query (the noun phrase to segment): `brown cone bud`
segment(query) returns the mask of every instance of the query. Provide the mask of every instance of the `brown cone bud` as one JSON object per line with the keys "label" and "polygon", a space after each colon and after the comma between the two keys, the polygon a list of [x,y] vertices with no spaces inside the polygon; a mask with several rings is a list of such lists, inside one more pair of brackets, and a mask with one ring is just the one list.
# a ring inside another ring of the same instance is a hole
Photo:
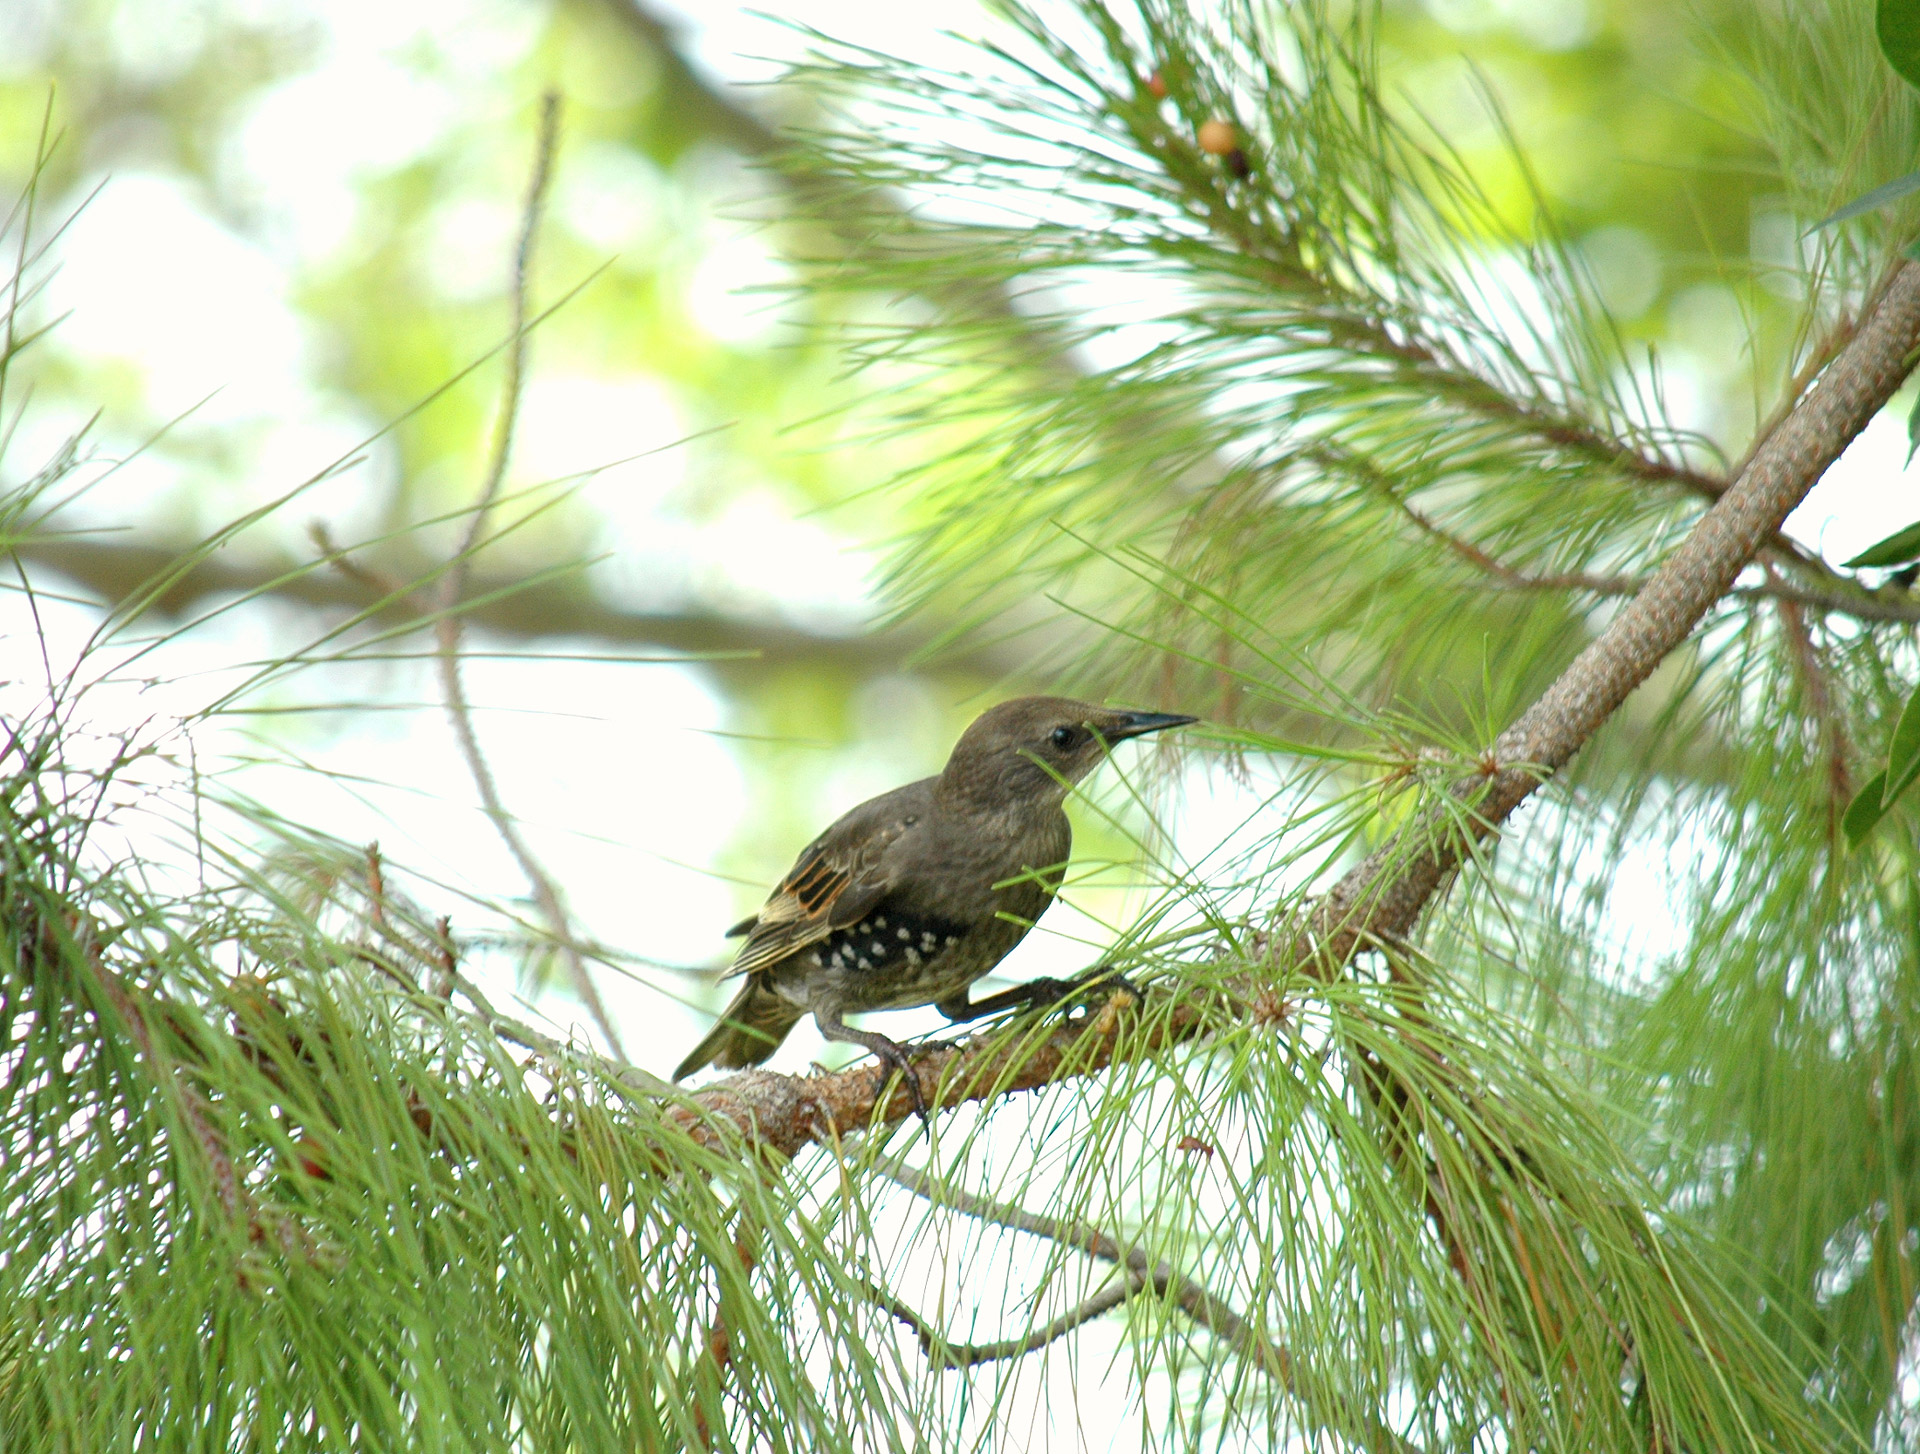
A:
{"label": "brown cone bud", "polygon": [[1211,155],[1226,156],[1239,148],[1237,130],[1231,122],[1217,118],[1208,120],[1200,126],[1196,139],[1201,150]]}
{"label": "brown cone bud", "polygon": [[1161,71],[1157,69],[1151,73],[1146,82],[1146,90],[1157,99],[1166,99],[1169,93],[1169,89]]}

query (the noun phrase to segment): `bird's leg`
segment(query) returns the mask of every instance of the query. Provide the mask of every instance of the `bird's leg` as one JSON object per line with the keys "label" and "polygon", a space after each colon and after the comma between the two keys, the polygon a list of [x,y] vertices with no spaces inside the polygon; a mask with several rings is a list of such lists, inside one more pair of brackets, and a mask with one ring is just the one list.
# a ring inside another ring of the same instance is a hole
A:
{"label": "bird's leg", "polygon": [[854,1044],[865,1048],[884,1064],[896,1071],[904,1078],[915,1112],[923,1123],[928,1121],[929,1113],[918,1073],[904,1049],[897,1042],[879,1033],[854,1029],[828,1010],[816,1009],[813,1016],[821,1034],[826,1040]]}
{"label": "bird's leg", "polygon": [[1109,993],[1123,988],[1137,1000],[1145,998],[1140,990],[1117,971],[1106,965],[1098,965],[1066,981],[1043,976],[979,1000],[971,1000],[959,995],[935,1006],[952,1023],[965,1023],[1008,1010],[1047,1006],[1091,988],[1103,988]]}
{"label": "bird's leg", "polygon": [[978,1000],[969,1000],[964,992],[947,1000],[936,1003],[936,1009],[952,1023],[967,1023],[1011,1009],[1021,1009],[1050,1005],[1072,993],[1075,987],[1074,982],[1042,977]]}

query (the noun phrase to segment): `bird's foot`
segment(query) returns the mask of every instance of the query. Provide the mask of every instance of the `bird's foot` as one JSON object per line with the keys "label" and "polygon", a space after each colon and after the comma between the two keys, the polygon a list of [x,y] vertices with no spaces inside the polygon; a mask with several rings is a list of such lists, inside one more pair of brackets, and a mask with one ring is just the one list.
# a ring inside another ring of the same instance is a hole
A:
{"label": "bird's foot", "polygon": [[1118,970],[1108,965],[1097,965],[1076,976],[1069,983],[1071,991],[1085,997],[1090,1004],[1096,996],[1102,1002],[1113,998],[1116,994],[1125,993],[1137,1002],[1144,1002],[1145,992]]}
{"label": "bird's foot", "polygon": [[887,1095],[893,1074],[897,1072],[904,1081],[915,1114],[923,1124],[929,1123],[929,1109],[918,1072],[904,1048],[895,1042],[876,1035],[869,1047],[881,1063],[879,1071],[881,1077],[876,1096],[876,1101]]}

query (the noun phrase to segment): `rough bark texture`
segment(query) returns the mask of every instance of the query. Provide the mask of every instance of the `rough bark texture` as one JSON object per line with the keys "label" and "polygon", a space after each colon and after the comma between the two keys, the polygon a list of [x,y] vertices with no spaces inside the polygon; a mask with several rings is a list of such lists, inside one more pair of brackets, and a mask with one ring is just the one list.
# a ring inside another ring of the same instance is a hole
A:
{"label": "rough bark texture", "polygon": [[[1461,784],[1455,792],[1471,803],[1480,834],[1489,834],[1574,754],[1729,590],[1758,550],[1905,380],[1920,333],[1920,265],[1906,263],[1895,274],[1861,327],[1790,414],[1758,445],[1740,475],[1614,620],[1493,744],[1488,775]],[[1466,847],[1446,814],[1435,812],[1397,835],[1342,879],[1313,911],[1309,933],[1292,946],[1292,963],[1315,958],[1322,973],[1336,972],[1367,939],[1404,936]]]}
{"label": "rough bark texture", "polygon": [[[891,1125],[913,1114],[912,1100],[903,1080],[885,1065],[864,1064],[838,1072],[802,1077],[755,1070],[739,1073],[693,1094],[689,1100],[666,1108],[665,1120],[710,1145],[734,1134],[790,1157],[813,1142],[830,1142],[880,1121]],[[1095,1013],[1061,1024],[1039,1039],[991,1034],[910,1051],[930,1112],[1035,1089],[1105,1069],[1122,1047],[1122,1032],[1135,1003],[1124,991],[1111,997]],[[1196,1004],[1164,1002],[1157,997],[1150,1019],[1124,1042],[1124,1054],[1145,1055],[1198,1034],[1207,1023]]]}
{"label": "rough bark texture", "polygon": [[[1891,277],[1858,329],[1820,377],[1759,443],[1736,479],[1616,618],[1496,741],[1486,771],[1455,787],[1482,836],[1490,834],[1555,771],[1562,767],[1729,590],[1762,545],[1904,381],[1920,339],[1920,264],[1906,263]],[[1165,1003],[1154,995],[1141,1033],[1121,1040],[1122,995],[1085,1020],[1059,1027],[1036,1044],[990,1036],[922,1051],[914,1057],[934,1109],[997,1097],[1104,1070],[1117,1054],[1148,1054],[1204,1031],[1207,1017],[1193,1003]],[[667,1111],[668,1119],[704,1140],[737,1134],[790,1156],[809,1143],[910,1115],[907,1092],[897,1080],[881,1100],[890,1071],[866,1066],[810,1078],[751,1071],[712,1085]],[[1285,967],[1309,963],[1320,974],[1335,975],[1366,942],[1403,937],[1467,848],[1455,814],[1437,810],[1414,822],[1339,881],[1306,916],[1307,928],[1275,962]]]}

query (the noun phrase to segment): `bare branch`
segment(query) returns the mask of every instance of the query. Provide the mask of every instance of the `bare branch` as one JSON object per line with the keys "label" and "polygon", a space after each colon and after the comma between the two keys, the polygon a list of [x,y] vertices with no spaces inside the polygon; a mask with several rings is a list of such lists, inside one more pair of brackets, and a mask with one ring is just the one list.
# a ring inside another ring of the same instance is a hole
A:
{"label": "bare branch", "polygon": [[1245,1318],[1198,1283],[1136,1247],[1125,1245],[1090,1223],[1046,1216],[970,1193],[933,1174],[890,1157],[875,1156],[872,1163],[883,1176],[928,1201],[978,1220],[1038,1236],[1124,1268],[1129,1276],[1120,1300],[1143,1287],[1151,1287],[1284,1387],[1293,1387],[1292,1355],[1253,1328]]}
{"label": "bare branch", "polygon": [[[1646,587],[1647,578],[1586,572],[1531,572],[1508,564],[1469,539],[1441,525],[1411,504],[1379,471],[1362,460],[1320,446],[1310,456],[1332,469],[1366,478],[1394,507],[1421,531],[1491,578],[1503,589],[1548,592],[1575,591],[1610,597],[1633,597]],[[1815,557],[1802,556],[1797,563],[1818,568],[1813,574],[1830,584],[1817,588],[1795,585],[1782,578],[1770,560],[1762,584],[1740,588],[1730,593],[1745,598],[1767,598],[1821,612],[1873,621],[1920,622],[1920,598],[1905,590],[1893,595],[1884,588],[1876,591],[1836,572]]]}
{"label": "bare branch", "polygon": [[[818,224],[838,249],[850,255],[877,246],[876,215],[885,213],[887,245],[929,258],[950,245],[937,227],[928,227],[881,195],[805,166],[780,130],[726,87],[704,78],[680,50],[675,27],[641,0],[602,0],[609,12],[646,48],[656,63],[664,104],[693,127],[762,165],[770,179],[786,193],[790,219]],[[1047,321],[1015,306],[1009,287],[988,278],[940,277],[930,272],[914,288],[926,301],[965,320],[1015,326],[995,334],[1020,365],[1066,384],[1084,377],[1072,354],[1072,340]]]}
{"label": "bare branch", "polygon": [[[978,1220],[1043,1238],[1123,1268],[1129,1283],[1110,1291],[1115,1304],[1150,1288],[1295,1397],[1316,1427],[1353,1439],[1341,1426],[1359,1420],[1365,1447],[1393,1450],[1397,1454],[1421,1454],[1418,1445],[1354,1409],[1338,1420],[1322,1412],[1321,1402],[1287,1349],[1264,1336],[1249,1320],[1201,1284],[1083,1220],[1050,1217],[969,1192],[928,1171],[884,1155],[874,1155],[870,1163],[883,1176],[933,1204]],[[1006,1357],[1030,1350],[1019,1344],[1044,1345],[1039,1335],[1064,1320],[1060,1318],[1026,1338],[972,1346]],[[922,1326],[910,1321],[931,1361],[934,1355]],[[903,1321],[909,1321],[898,1306],[887,1298],[882,1305]],[[1071,1317],[1090,1308],[1092,1298],[1063,1316]]]}
{"label": "bare branch", "polygon": [[[460,613],[468,623],[508,638],[564,636],[681,653],[722,677],[763,676],[768,663],[867,676],[898,671],[932,642],[932,634],[899,628],[841,634],[703,609],[696,604],[677,611],[635,612],[609,605],[577,570],[528,581],[549,568],[534,566],[509,574],[474,573]],[[415,580],[437,568],[425,559],[373,552],[383,563],[377,571],[355,558],[344,565],[333,555],[319,563],[272,557],[231,559],[229,550],[187,564],[184,550],[76,535],[15,542],[9,551],[27,564],[64,574],[109,605],[146,598],[158,580],[168,583],[149,603],[152,610],[179,616],[217,597],[269,597],[319,608],[364,612],[390,600],[372,619],[384,626],[404,625],[422,613],[395,597],[395,583]],[[1027,641],[968,653],[944,652],[941,662],[953,670],[997,677],[1013,671],[1032,654]]]}
{"label": "bare branch", "polygon": [[984,1344],[953,1344],[902,1300],[880,1288],[868,1285],[867,1294],[875,1303],[913,1331],[927,1360],[936,1370],[961,1369],[987,1362],[1009,1360],[1039,1350],[1126,1301],[1145,1286],[1139,1279],[1129,1274],[1119,1283],[1098,1292],[1028,1334]]}
{"label": "bare branch", "polygon": [[525,371],[529,268],[558,143],[559,95],[551,90],[543,97],[534,169],[527,192],[511,278],[512,333],[488,470],[461,541],[441,582],[440,609],[434,624],[439,649],[437,659],[444,702],[453,730],[490,820],[523,872],[548,931],[560,953],[570,983],[617,1057],[626,1060],[622,1041],[582,955],[575,944],[571,922],[554,881],[537,858],[505,804],[477,736],[460,669],[462,622],[459,610],[476,552],[505,478],[522,397]]}

